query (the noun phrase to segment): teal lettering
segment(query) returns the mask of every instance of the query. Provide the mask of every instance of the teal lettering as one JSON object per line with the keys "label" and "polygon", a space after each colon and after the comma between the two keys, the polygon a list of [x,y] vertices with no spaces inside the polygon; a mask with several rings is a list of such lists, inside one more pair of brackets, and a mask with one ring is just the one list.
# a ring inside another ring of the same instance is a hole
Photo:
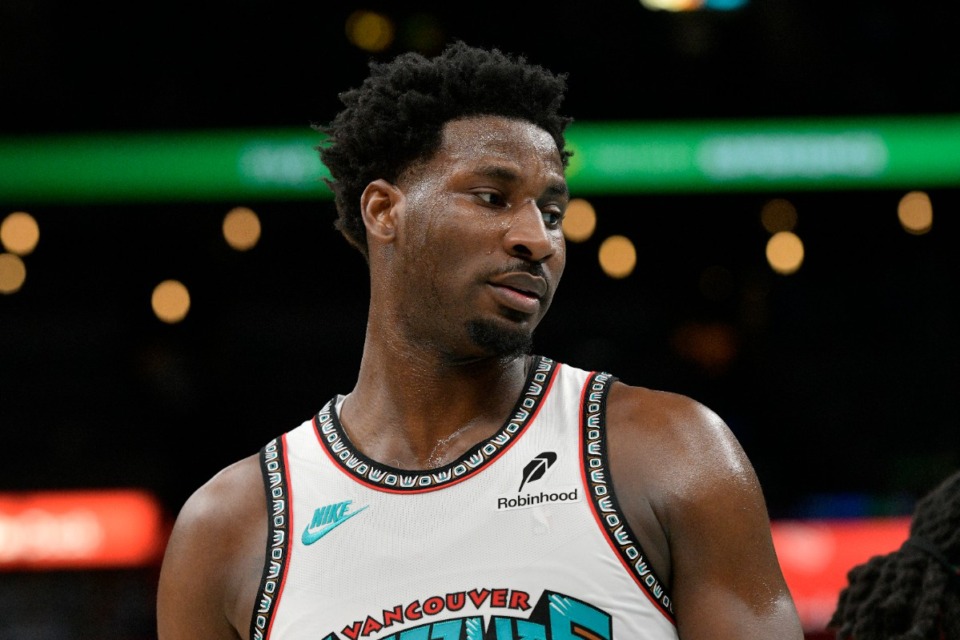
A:
{"label": "teal lettering", "polygon": [[492,622],[494,637],[490,640],[547,640],[547,632],[545,626],[538,623],[525,620],[505,617],[495,617]]}
{"label": "teal lettering", "polygon": [[546,629],[543,625],[525,620],[518,619],[516,624],[517,632],[517,640],[547,640]]}
{"label": "teal lettering", "polygon": [[579,628],[591,632],[604,640],[611,640],[611,620],[608,614],[588,604],[570,597],[554,593],[549,593],[550,611],[550,616],[549,620],[552,640],[581,640],[586,637],[577,632]]}
{"label": "teal lettering", "polygon": [[[505,616],[493,616],[485,630],[482,616],[470,616],[423,624],[386,636],[381,640],[586,640],[612,640],[612,618],[603,611],[578,599],[545,590],[528,619]],[[370,635],[389,625],[400,622],[397,618],[400,606],[385,611],[383,624],[369,617],[363,622],[356,622],[341,629],[345,637],[354,640]],[[478,607],[485,602],[507,602],[507,589],[476,589],[465,594]],[[405,607],[403,612],[408,622],[424,615],[418,601]],[[453,599],[449,593],[446,601],[463,605],[465,595],[461,592]],[[322,640],[341,640],[336,633],[326,635]],[[439,597],[433,597],[427,601],[436,600],[436,606],[444,601]],[[516,602],[529,609],[527,599]]]}
{"label": "teal lettering", "polygon": [[434,623],[429,637],[432,640],[460,640],[463,619],[455,619],[442,622]]}

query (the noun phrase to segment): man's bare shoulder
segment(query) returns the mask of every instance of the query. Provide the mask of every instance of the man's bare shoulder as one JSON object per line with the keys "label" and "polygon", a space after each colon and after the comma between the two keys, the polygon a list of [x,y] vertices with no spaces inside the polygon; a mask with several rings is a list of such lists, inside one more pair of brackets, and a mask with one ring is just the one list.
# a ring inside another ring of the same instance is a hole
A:
{"label": "man's bare shoulder", "polygon": [[236,518],[251,511],[251,507],[264,507],[263,483],[258,454],[254,454],[231,464],[218,472],[191,495],[181,509],[178,520],[188,524],[195,521],[206,526],[216,526],[221,517],[230,516],[236,523]]}
{"label": "man's bare shoulder", "polygon": [[606,409],[613,454],[621,459],[618,468],[630,469],[654,503],[658,502],[658,495],[671,500],[680,496],[705,498],[736,486],[754,491],[757,481],[753,469],[738,439],[721,417],[709,407],[691,397],[678,393],[647,388],[618,382],[611,390]]}
{"label": "man's bare shoulder", "polygon": [[676,607],[679,634],[685,638],[803,638],[798,616],[778,565],[762,490],[753,468],[738,439],[716,412],[689,396],[617,383],[611,389],[607,407],[607,426],[613,482],[625,514],[657,570],[669,586]]}
{"label": "man's bare shoulder", "polygon": [[652,440],[666,446],[701,448],[710,442],[704,442],[705,438],[713,442],[729,440],[733,435],[721,417],[709,407],[688,396],[673,392],[653,389],[616,382],[611,390],[607,408],[608,420],[620,429],[629,431],[633,436],[643,436],[648,442]]}
{"label": "man's bare shoulder", "polygon": [[177,518],[168,547],[168,553],[178,552],[202,554],[206,558],[218,558],[224,563],[249,549],[251,536],[255,531],[257,543],[265,538],[266,502],[258,455],[251,455],[228,466],[217,473],[193,493],[184,504]]}
{"label": "man's bare shoulder", "polygon": [[158,626],[161,637],[173,639],[193,637],[237,638],[237,628],[245,628],[249,621],[262,569],[267,533],[266,501],[258,455],[252,455],[228,466],[216,474],[189,497],[181,509],[169,538],[161,570],[157,600]]}

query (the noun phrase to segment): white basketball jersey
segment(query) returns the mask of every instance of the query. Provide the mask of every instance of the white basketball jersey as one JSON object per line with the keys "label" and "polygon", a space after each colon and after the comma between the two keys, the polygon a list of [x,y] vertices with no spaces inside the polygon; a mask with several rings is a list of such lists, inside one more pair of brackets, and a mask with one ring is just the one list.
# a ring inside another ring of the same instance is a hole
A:
{"label": "white basketball jersey", "polygon": [[426,471],[401,470],[367,459],[347,438],[337,416],[342,396],[335,397],[312,419],[267,444],[261,452],[270,520],[266,565],[250,629],[250,638],[280,640],[660,640],[677,639],[670,598],[651,568],[618,507],[609,478],[604,429],[604,400],[614,378],[608,374],[584,371],[537,356],[522,393],[503,428],[452,463]]}

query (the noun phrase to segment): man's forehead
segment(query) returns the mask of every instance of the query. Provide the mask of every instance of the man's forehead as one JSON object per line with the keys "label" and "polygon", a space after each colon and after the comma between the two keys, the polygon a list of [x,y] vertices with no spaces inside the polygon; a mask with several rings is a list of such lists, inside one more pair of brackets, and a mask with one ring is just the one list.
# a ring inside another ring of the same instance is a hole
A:
{"label": "man's forehead", "polygon": [[559,150],[553,137],[545,130],[527,121],[496,116],[477,116],[449,121],[444,126],[440,151],[451,159],[479,165],[491,165],[499,162],[518,163],[536,162],[554,166],[562,175],[562,163]]}
{"label": "man's forehead", "polygon": [[559,153],[556,143],[548,132],[529,121],[498,116],[473,116],[449,121],[443,126],[442,137],[443,143],[475,145],[486,145],[496,148],[507,146],[511,143],[517,144],[532,145],[543,151]]}

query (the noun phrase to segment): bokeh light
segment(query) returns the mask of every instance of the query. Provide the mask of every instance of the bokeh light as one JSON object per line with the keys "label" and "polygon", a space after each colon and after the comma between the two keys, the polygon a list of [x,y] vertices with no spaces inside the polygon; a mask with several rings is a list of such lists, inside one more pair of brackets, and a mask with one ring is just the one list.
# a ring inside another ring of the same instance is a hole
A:
{"label": "bokeh light", "polygon": [[239,251],[246,251],[256,246],[260,238],[261,232],[261,226],[259,218],[254,211],[246,207],[235,207],[225,215],[222,226],[223,236],[230,247]]}
{"label": "bokeh light", "polygon": [[568,205],[563,223],[563,233],[567,240],[578,243],[588,240],[593,234],[596,228],[596,215],[595,210],[591,203],[581,198],[573,198]]}
{"label": "bokeh light", "polygon": [[930,231],[933,223],[933,212],[931,199],[927,193],[922,191],[911,191],[904,195],[898,203],[898,218],[904,230],[913,235],[921,235]]}
{"label": "bokeh light", "polygon": [[9,214],[0,225],[0,242],[7,251],[22,256],[30,254],[37,246],[39,239],[39,227],[35,219],[27,212],[19,211]]}
{"label": "bokeh light", "polygon": [[20,290],[24,283],[26,278],[26,268],[19,256],[11,253],[0,253],[0,294],[11,294]]}
{"label": "bokeh light", "polygon": [[621,235],[613,235],[604,240],[599,250],[599,263],[605,274],[612,278],[620,279],[626,277],[632,273],[636,265],[637,254],[634,245],[630,239]]}
{"label": "bokeh light", "polygon": [[359,10],[350,14],[346,22],[345,29],[346,35],[350,43],[363,50],[374,53],[384,51],[393,43],[395,34],[395,27],[392,21],[385,15],[373,11]]}
{"label": "bokeh light", "polygon": [[782,231],[774,234],[768,241],[766,247],[766,256],[769,264],[775,272],[785,275],[789,275],[798,271],[804,260],[804,245],[797,235],[789,231]]}
{"label": "bokeh light", "polygon": [[771,234],[783,231],[794,231],[797,221],[797,212],[795,207],[789,200],[782,198],[775,198],[766,202],[761,211],[761,222],[765,229]]}
{"label": "bokeh light", "polygon": [[169,324],[179,323],[186,317],[190,308],[190,295],[188,289],[180,282],[172,279],[163,281],[154,288],[151,300],[151,306],[157,318]]}

